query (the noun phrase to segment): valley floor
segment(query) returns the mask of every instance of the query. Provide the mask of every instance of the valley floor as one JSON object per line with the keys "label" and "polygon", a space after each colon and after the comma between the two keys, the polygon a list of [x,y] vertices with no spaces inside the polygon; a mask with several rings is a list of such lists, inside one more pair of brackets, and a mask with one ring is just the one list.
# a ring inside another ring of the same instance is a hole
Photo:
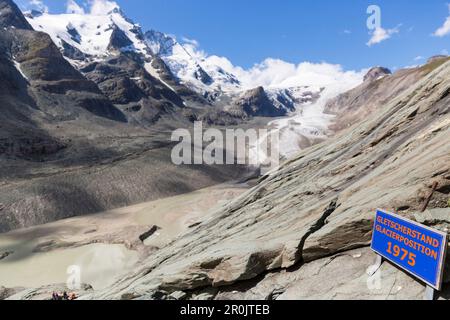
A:
{"label": "valley floor", "polygon": [[[67,270],[70,266],[75,265],[81,267],[81,282],[90,285],[95,289],[102,289],[114,283],[120,275],[130,272],[138,263],[188,230],[193,226],[208,219],[208,216],[222,205],[227,203],[248,190],[250,186],[246,184],[226,183],[190,193],[88,216],[73,218],[35,227],[15,231],[0,235],[0,256],[7,256],[0,260],[0,287],[15,288],[15,287],[30,288],[66,283],[68,275]],[[158,229],[143,242],[139,237],[152,230]]]}

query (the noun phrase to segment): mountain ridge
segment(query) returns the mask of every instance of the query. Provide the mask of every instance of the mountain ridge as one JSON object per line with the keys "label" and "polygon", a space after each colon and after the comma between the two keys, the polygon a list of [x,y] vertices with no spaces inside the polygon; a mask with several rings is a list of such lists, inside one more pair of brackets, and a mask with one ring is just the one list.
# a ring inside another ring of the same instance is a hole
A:
{"label": "mountain ridge", "polygon": [[[139,55],[145,68],[150,74],[169,88],[177,87],[175,91],[186,92],[185,103],[192,106],[198,110],[198,103],[217,106],[224,115],[228,112],[223,108],[224,101],[239,99],[240,95],[251,88],[245,87],[237,76],[224,70],[221,66],[208,59],[194,57],[190,49],[176,40],[176,38],[155,30],[143,32],[140,26],[131,20],[120,10],[114,10],[104,15],[74,14],[65,14],[55,15],[44,13],[35,16],[27,15],[28,22],[37,30],[48,32],[52,38],[73,65],[83,70],[84,66],[94,60],[104,59],[115,54],[108,49],[112,41],[111,37],[121,33],[122,44],[116,53]],[[270,88],[265,88],[273,93],[268,97],[278,109],[283,109],[285,114],[302,107],[303,103],[299,103],[286,94],[277,95],[277,90]],[[241,120],[254,116],[266,116],[270,111],[266,110],[259,114],[246,114]],[[79,35],[75,42],[67,26]],[[199,118],[206,117],[200,113]],[[207,109],[205,114],[211,114]],[[283,89],[295,88],[290,86]]]}

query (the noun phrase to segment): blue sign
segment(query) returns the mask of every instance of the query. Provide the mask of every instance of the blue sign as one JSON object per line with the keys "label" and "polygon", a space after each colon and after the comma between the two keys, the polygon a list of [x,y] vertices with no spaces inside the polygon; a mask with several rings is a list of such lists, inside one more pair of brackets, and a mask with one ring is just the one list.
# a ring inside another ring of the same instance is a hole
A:
{"label": "blue sign", "polygon": [[371,247],[376,253],[425,282],[428,285],[437,290],[441,290],[444,265],[446,256],[447,243],[447,234],[422,225],[394,214],[378,210],[376,216]]}

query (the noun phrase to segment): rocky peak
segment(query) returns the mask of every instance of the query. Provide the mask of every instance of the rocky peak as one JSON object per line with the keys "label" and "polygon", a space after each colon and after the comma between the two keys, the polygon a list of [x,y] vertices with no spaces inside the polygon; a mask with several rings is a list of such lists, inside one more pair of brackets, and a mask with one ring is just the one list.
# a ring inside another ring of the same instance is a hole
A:
{"label": "rocky peak", "polygon": [[204,71],[198,64],[197,66],[197,70],[195,70],[194,75],[195,78],[205,84],[208,85],[212,84],[214,81],[209,74]]}
{"label": "rocky peak", "polygon": [[389,69],[382,67],[377,66],[379,67],[374,67],[370,69],[366,75],[364,77],[364,82],[370,82],[375,81],[382,77],[389,75],[393,74],[392,73]]}
{"label": "rocky peak", "polygon": [[85,61],[89,56],[80,50],[61,39],[61,51],[64,56],[72,60],[81,61]]}
{"label": "rocky peak", "polygon": [[427,64],[435,62],[440,60],[449,58],[449,56],[447,55],[436,55],[431,57],[430,57],[427,62]]}
{"label": "rocky peak", "polygon": [[75,27],[70,23],[66,26],[66,28],[69,35],[70,35],[72,40],[80,45],[81,37],[79,33]]}
{"label": "rocky peak", "polygon": [[259,87],[246,91],[235,103],[235,105],[241,107],[244,112],[250,116],[282,116],[286,114],[286,110],[278,108],[273,103],[269,98],[264,88],[260,86]]}
{"label": "rocky peak", "polygon": [[183,45],[178,42],[175,38],[158,31],[150,30],[145,35],[146,43],[153,54],[163,58],[171,57],[175,54],[178,58],[182,58],[177,61],[173,61],[172,65],[178,65],[174,68],[178,71],[185,69],[187,75],[193,79],[197,80],[203,84],[208,86],[214,83],[214,79],[196,60]]}
{"label": "rocky peak", "polygon": [[124,31],[119,28],[115,25],[113,27],[113,31],[111,35],[110,40],[108,47],[108,50],[119,50],[123,48],[128,47],[133,45],[133,43],[127,36]]}
{"label": "rocky peak", "polygon": [[261,86],[260,86],[253,89],[247,91],[243,94],[242,98],[248,100],[259,100],[265,98],[267,98],[267,95],[265,89]]}
{"label": "rocky peak", "polygon": [[151,30],[147,32],[146,31],[145,36],[146,42],[152,51],[153,54],[161,56],[162,55],[172,54],[172,49],[177,43],[175,39],[161,32],[153,30]]}
{"label": "rocky peak", "polygon": [[36,17],[39,17],[43,15],[43,12],[39,10],[34,9],[30,11],[28,11],[23,13],[26,18],[28,18],[32,19]]}
{"label": "rocky peak", "polygon": [[27,21],[22,13],[16,4],[11,0],[0,0],[0,28],[7,28],[14,27],[18,29],[22,29],[33,30],[31,26]]}

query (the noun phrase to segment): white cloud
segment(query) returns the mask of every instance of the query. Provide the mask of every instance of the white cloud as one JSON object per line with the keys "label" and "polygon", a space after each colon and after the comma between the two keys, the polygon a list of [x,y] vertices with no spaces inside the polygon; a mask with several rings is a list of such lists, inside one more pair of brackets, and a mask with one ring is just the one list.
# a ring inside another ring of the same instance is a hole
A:
{"label": "white cloud", "polygon": [[282,60],[270,58],[248,70],[245,70],[241,77],[251,86],[282,87],[307,86],[324,87],[340,82],[345,83],[351,82],[356,84],[360,81],[361,75],[356,72],[350,71],[344,71],[340,65],[335,65],[323,62],[319,63],[303,62],[299,64],[294,64],[286,62]]}
{"label": "white cloud", "polygon": [[381,27],[379,27],[374,30],[371,35],[372,35],[371,38],[367,44],[370,47],[374,45],[382,42],[391,38],[393,34],[399,33],[399,27],[398,27],[391,29],[385,29]]}
{"label": "white cloud", "polygon": [[445,22],[443,26],[436,30],[433,35],[437,37],[442,37],[447,35],[450,34],[450,17],[448,17]]}
{"label": "white cloud", "polygon": [[90,13],[93,15],[104,15],[109,13],[115,9],[119,9],[120,8],[118,4],[114,1],[106,0],[90,0],[89,2],[91,6],[90,9]]}
{"label": "white cloud", "polygon": [[424,59],[424,57],[422,56],[418,56],[414,58],[414,61],[419,61]]}
{"label": "white cloud", "polygon": [[267,88],[309,86],[319,88],[339,83],[343,85],[351,87],[359,84],[367,70],[359,72],[351,71],[344,71],[342,66],[325,63],[318,63],[304,62],[297,64],[290,63],[279,59],[269,58],[249,69],[245,69],[238,66],[234,66],[226,57],[210,56],[204,59],[205,64],[211,64],[216,65],[240,79],[244,88],[248,89],[260,86]]}
{"label": "white cloud", "polygon": [[217,66],[227,72],[236,76],[241,82],[245,90],[261,86],[268,88],[293,87],[304,86],[313,86],[319,88],[334,85],[342,86],[349,88],[356,86],[361,83],[364,76],[368,70],[354,71],[345,71],[341,65],[330,64],[325,62],[319,63],[304,62],[297,64],[291,63],[278,59],[268,58],[248,69],[245,69],[239,66],[235,66],[228,58],[214,55],[209,56],[208,54],[199,48],[199,43],[195,40],[187,39],[183,39],[184,43],[183,45],[190,55],[200,62],[208,73],[209,66]]}
{"label": "white cloud", "polygon": [[66,6],[66,12],[68,13],[79,14],[83,14],[85,13],[84,9],[73,0],[68,0]]}
{"label": "white cloud", "polygon": [[198,48],[199,46],[199,44],[197,40],[191,39],[184,37],[182,38],[183,44],[184,45],[190,45],[194,47],[194,48]]}
{"label": "white cloud", "polygon": [[[433,34],[434,36],[439,37],[443,37],[450,34],[450,16],[449,16],[441,27],[436,30]],[[450,13],[450,4],[448,4],[448,7]]]}
{"label": "white cloud", "polygon": [[48,6],[44,4],[45,3],[41,0],[30,0],[28,3],[28,7],[32,9],[38,10],[42,12],[46,12],[46,14],[49,10]]}

